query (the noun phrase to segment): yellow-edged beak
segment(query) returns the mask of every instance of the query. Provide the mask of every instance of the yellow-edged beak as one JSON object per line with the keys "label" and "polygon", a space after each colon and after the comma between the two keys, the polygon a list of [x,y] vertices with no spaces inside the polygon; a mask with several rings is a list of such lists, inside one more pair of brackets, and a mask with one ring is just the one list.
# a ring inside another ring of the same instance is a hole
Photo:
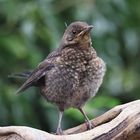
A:
{"label": "yellow-edged beak", "polygon": [[86,26],[77,36],[77,37],[81,37],[89,33],[93,27],[92,25],[88,25],[90,26]]}

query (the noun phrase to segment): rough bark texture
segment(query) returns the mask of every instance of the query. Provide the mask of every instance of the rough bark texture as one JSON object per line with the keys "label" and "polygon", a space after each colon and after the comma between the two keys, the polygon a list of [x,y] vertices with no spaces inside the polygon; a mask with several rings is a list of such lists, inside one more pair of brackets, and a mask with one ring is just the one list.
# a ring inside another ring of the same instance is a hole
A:
{"label": "rough bark texture", "polygon": [[43,131],[28,127],[22,126],[16,126],[0,127],[0,140],[140,140],[140,100],[137,100],[126,104],[117,106],[112,109],[104,114],[92,120],[91,120],[93,124],[95,127],[91,130],[87,131],[86,128],[86,124],[81,125],[64,131],[64,135],[59,136],[57,135],[51,134]]}

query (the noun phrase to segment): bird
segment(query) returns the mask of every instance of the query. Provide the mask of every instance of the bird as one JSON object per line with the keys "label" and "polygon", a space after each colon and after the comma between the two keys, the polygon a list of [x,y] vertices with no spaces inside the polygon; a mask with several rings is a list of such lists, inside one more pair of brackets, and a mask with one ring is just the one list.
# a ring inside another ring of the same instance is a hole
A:
{"label": "bird", "polygon": [[26,77],[25,81],[17,91],[17,93],[23,92],[30,87],[35,86],[39,88],[42,96],[49,102],[56,105],[58,109],[59,118],[57,128],[55,133],[59,135],[64,134],[62,130],[61,125],[63,114],[65,110],[71,108],[75,108],[79,110],[84,116],[87,123],[87,126],[90,130],[94,127],[87,116],[83,108],[88,101],[90,99],[94,97],[98,91],[99,87],[101,86],[106,69],[106,65],[104,61],[97,55],[96,50],[92,46],[91,35],[91,31],[93,26],[85,22],[81,21],[74,21],[68,26],[65,31],[58,47],[53,51],[40,63],[37,66],[32,72],[27,72],[22,74],[16,75]]}

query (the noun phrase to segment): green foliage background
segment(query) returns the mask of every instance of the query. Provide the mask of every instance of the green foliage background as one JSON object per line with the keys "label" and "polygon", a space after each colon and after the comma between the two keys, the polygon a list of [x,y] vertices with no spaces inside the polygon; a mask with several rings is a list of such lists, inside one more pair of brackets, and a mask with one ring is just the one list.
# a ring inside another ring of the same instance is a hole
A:
{"label": "green foliage background", "polygon": [[[56,125],[58,119],[56,107],[45,101],[40,95],[38,89],[32,88],[17,96],[15,93],[24,80],[20,79],[11,79],[7,76],[12,73],[18,73],[29,69],[30,70],[35,68],[39,62],[45,58],[54,48],[58,47],[61,38],[65,29],[65,22],[68,24],[76,20],[85,21],[94,26],[92,33],[93,46],[97,51],[99,56],[103,58],[107,65],[107,70],[104,82],[97,95],[97,96],[86,104],[85,108],[90,118],[97,116],[108,110],[114,106],[140,98],[140,29],[140,1],[136,0],[67,0],[0,0],[0,126],[15,125],[22,125],[29,126],[51,132],[56,130],[57,123]],[[68,109],[65,113],[63,121],[63,128],[67,128],[75,126],[83,122],[83,118],[79,111],[75,109]]]}

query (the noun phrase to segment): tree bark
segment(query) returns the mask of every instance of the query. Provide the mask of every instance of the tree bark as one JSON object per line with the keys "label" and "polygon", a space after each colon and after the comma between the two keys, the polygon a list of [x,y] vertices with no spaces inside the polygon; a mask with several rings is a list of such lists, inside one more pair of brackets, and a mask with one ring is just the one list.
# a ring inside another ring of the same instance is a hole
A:
{"label": "tree bark", "polygon": [[51,140],[140,140],[140,100],[136,100],[136,101],[121,105],[115,107],[104,114],[92,120],[91,121],[95,127],[91,130],[87,130],[86,124],[85,123],[81,125],[64,131],[64,135],[56,135],[32,128],[23,126],[16,126],[0,127],[0,140]]}

